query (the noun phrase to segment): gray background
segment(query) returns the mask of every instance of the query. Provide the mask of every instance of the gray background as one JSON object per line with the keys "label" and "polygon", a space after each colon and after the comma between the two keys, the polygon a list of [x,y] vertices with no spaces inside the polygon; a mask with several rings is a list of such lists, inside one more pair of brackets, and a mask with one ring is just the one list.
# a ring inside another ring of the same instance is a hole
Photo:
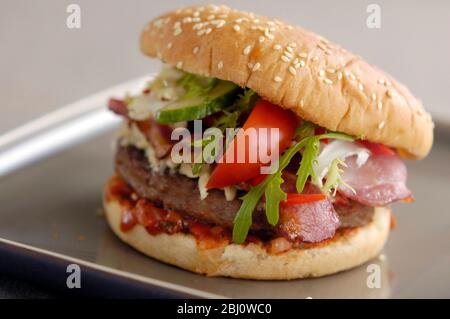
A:
{"label": "gray background", "polygon": [[[141,55],[138,48],[138,37],[143,24],[165,10],[170,10],[187,3],[202,3],[202,1],[96,0],[0,0],[0,95],[1,99],[0,134],[67,103],[110,86],[158,70],[159,63]],[[411,88],[437,120],[450,123],[450,80],[450,1],[300,1],[220,1],[235,7],[281,18],[319,33],[385,69]],[[50,294],[5,276],[0,276],[0,297],[44,297]],[[381,4],[382,13],[382,28],[375,30],[366,28],[366,6],[371,3]],[[74,2],[81,6],[82,28],[78,30],[69,30],[66,26],[66,6]],[[435,150],[430,159],[423,164],[428,176],[443,176],[437,170],[437,165],[432,165]],[[407,238],[395,235],[389,249],[405,247],[398,238]],[[405,217],[402,221],[403,229],[412,229],[418,224]],[[423,179],[413,179],[411,183],[413,188],[423,187]],[[436,249],[427,259],[434,259],[440,255]],[[435,195],[431,189],[429,194],[419,192],[419,197]],[[442,291],[447,291],[447,283],[443,281]],[[407,255],[398,257],[403,260],[407,259]],[[419,200],[416,205],[427,203]]]}
{"label": "gray background", "polygon": [[[144,57],[138,50],[138,36],[145,23],[162,12],[190,3],[201,3],[206,1],[94,0],[0,0],[0,93],[1,101],[0,134],[37,116],[99,90],[158,69],[158,62]],[[312,30],[338,43],[391,73],[411,89],[437,118],[450,120],[449,104],[450,100],[450,1],[331,1],[260,0],[256,1],[219,1],[238,8],[278,17]],[[382,29],[367,29],[366,24],[366,8],[369,3],[380,4],[382,11]],[[81,6],[81,29],[67,29],[66,24],[66,6],[74,2]]]}

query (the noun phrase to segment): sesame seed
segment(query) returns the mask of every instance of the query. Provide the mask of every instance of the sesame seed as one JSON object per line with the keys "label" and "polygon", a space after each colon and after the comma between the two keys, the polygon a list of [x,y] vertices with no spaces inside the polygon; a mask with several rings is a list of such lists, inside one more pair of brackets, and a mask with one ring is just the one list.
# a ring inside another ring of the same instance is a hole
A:
{"label": "sesame seed", "polygon": [[173,28],[176,29],[181,27],[181,23],[182,22],[178,21],[174,23]]}
{"label": "sesame seed", "polygon": [[388,89],[386,92],[386,95],[391,98],[392,98],[393,94],[392,90]]}
{"label": "sesame seed", "polygon": [[288,47],[290,47],[294,48],[298,45],[294,42],[292,42],[288,44]]}
{"label": "sesame seed", "polygon": [[203,29],[197,32],[198,37],[199,36],[202,36],[205,32],[205,30]]}
{"label": "sesame seed", "polygon": [[283,54],[289,58],[292,59],[294,57],[293,54],[287,51],[286,50]]}
{"label": "sesame seed", "polygon": [[364,91],[364,87],[362,83],[360,83],[359,82],[358,87],[360,91]]}
{"label": "sesame seed", "polygon": [[173,35],[176,36],[177,36],[182,33],[182,29],[181,28],[177,28],[176,30],[175,28]]}
{"label": "sesame seed", "polygon": [[153,23],[155,27],[160,28],[162,28],[163,27],[165,23],[163,19],[159,19],[157,20]]}
{"label": "sesame seed", "polygon": [[188,17],[183,18],[182,22],[185,23],[191,23],[192,22],[192,18],[188,16]]}
{"label": "sesame seed", "polygon": [[281,82],[282,80],[283,79],[279,76],[275,76],[274,79],[275,82]]}
{"label": "sesame seed", "polygon": [[192,29],[194,30],[198,30],[202,28],[203,27],[203,23],[197,23],[193,25]]}
{"label": "sesame seed", "polygon": [[293,30],[294,28],[290,25],[288,25],[287,28],[289,30]]}
{"label": "sesame seed", "polygon": [[327,70],[326,68],[326,72],[333,74],[337,71],[336,70],[332,68],[328,68]]}
{"label": "sesame seed", "polygon": [[245,48],[243,51],[243,54],[246,55],[250,54],[252,47],[249,45],[246,47]]}
{"label": "sesame seed", "polygon": [[200,13],[199,11],[195,11],[192,15],[195,17],[199,17]]}
{"label": "sesame seed", "polygon": [[302,98],[300,101],[300,106],[303,107],[304,107],[304,101]]}
{"label": "sesame seed", "polygon": [[208,33],[212,32],[212,28],[208,28],[205,30],[205,34],[210,34]]}
{"label": "sesame seed", "polygon": [[184,62],[181,61],[177,62],[176,67],[179,69],[181,69],[183,65],[183,63]]}
{"label": "sesame seed", "polygon": [[333,81],[327,78],[326,77],[323,81],[327,84],[331,85],[332,83],[333,85]]}
{"label": "sesame seed", "polygon": [[196,23],[201,21],[202,20],[198,17],[194,17],[193,19],[192,17],[192,22],[195,22]]}
{"label": "sesame seed", "polygon": [[260,69],[261,65],[262,64],[258,62],[256,63],[255,63],[252,69],[254,71],[256,71]]}
{"label": "sesame seed", "polygon": [[195,47],[194,47],[192,52],[194,53],[192,54],[197,54],[198,53],[200,48],[197,46]]}
{"label": "sesame seed", "polygon": [[253,19],[254,24],[255,23],[259,23],[261,21],[258,19]]}
{"label": "sesame seed", "polygon": [[342,80],[343,75],[341,71],[338,71],[337,76],[337,77],[339,81]]}
{"label": "sesame seed", "polygon": [[247,64],[248,68],[253,69],[253,65],[254,67],[253,63],[248,62],[250,63]]}
{"label": "sesame seed", "polygon": [[282,61],[283,61],[287,63],[289,63],[291,59],[288,57],[284,55],[281,57]]}
{"label": "sesame seed", "polygon": [[222,14],[218,16],[219,18],[224,19],[228,18],[228,15],[226,14]]}
{"label": "sesame seed", "polygon": [[239,24],[239,23],[243,23],[241,22],[243,21],[242,18],[239,18],[234,21]]}
{"label": "sesame seed", "polygon": [[382,79],[380,79],[379,78],[378,83],[384,85],[385,83],[386,82]]}
{"label": "sesame seed", "polygon": [[293,64],[298,64],[299,63],[299,59],[297,58],[295,58],[293,62]]}
{"label": "sesame seed", "polygon": [[267,29],[264,31],[264,35],[268,38],[271,39],[274,39],[274,35],[270,33],[269,29]]}
{"label": "sesame seed", "polygon": [[297,73],[294,67],[290,66],[289,67],[288,69],[289,71],[292,75],[296,75]]}
{"label": "sesame seed", "polygon": [[377,105],[377,107],[380,111],[382,109],[383,105],[382,101],[379,101]]}
{"label": "sesame seed", "polygon": [[233,28],[236,32],[240,31],[240,26],[236,24],[233,26]]}
{"label": "sesame seed", "polygon": [[306,64],[304,60],[301,60],[299,64],[300,64],[301,67],[304,67]]}
{"label": "sesame seed", "polygon": [[212,14],[208,16],[207,19],[208,20],[214,20],[215,19],[215,15]]}
{"label": "sesame seed", "polygon": [[264,36],[260,36],[259,38],[259,42],[261,43],[265,41],[265,37]]}
{"label": "sesame seed", "polygon": [[379,122],[378,129],[381,129],[385,126],[385,122],[383,120],[380,124]]}
{"label": "sesame seed", "polygon": [[323,51],[326,51],[327,49],[328,48],[321,43],[318,43],[317,46],[319,48]]}
{"label": "sesame seed", "polygon": [[356,80],[356,76],[352,73],[349,73],[349,75],[350,79],[355,80]]}
{"label": "sesame seed", "polygon": [[210,7],[212,11],[217,11],[221,8],[219,6],[212,4],[208,5],[209,9]]}
{"label": "sesame seed", "polygon": [[224,20],[218,20],[221,21],[217,24],[216,28],[220,28],[223,27],[226,23],[226,21]]}
{"label": "sesame seed", "polygon": [[286,51],[287,51],[291,53],[294,51],[292,47],[288,46],[286,47]]}
{"label": "sesame seed", "polygon": [[377,97],[376,93],[372,93],[372,99],[374,102],[377,98]]}
{"label": "sesame seed", "polygon": [[320,57],[316,56],[312,58],[313,61],[317,61],[320,59],[318,58]]}
{"label": "sesame seed", "polygon": [[325,74],[325,72],[322,68],[319,72],[319,77],[323,77]]}
{"label": "sesame seed", "polygon": [[223,61],[219,61],[218,66],[217,64],[218,69],[222,69],[223,67]]}
{"label": "sesame seed", "polygon": [[170,49],[171,49],[173,45],[172,42],[170,42],[167,44],[167,48]]}
{"label": "sesame seed", "polygon": [[302,53],[299,53],[299,56],[303,58],[307,58],[308,56],[308,54],[304,52],[300,52]]}
{"label": "sesame seed", "polygon": [[281,50],[281,45],[277,44],[276,43],[273,47],[273,49],[277,51]]}

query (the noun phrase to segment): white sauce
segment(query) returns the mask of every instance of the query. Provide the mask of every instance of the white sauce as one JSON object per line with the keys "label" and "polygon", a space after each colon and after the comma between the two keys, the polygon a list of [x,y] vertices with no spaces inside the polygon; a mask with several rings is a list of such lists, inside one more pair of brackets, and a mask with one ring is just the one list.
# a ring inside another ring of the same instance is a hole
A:
{"label": "white sauce", "polygon": [[321,188],[323,185],[323,178],[327,175],[330,165],[334,159],[339,158],[343,161],[348,157],[356,155],[357,157],[356,164],[360,167],[365,164],[369,157],[371,153],[367,148],[360,146],[353,142],[338,140],[333,140],[328,144],[324,144],[324,145],[317,159],[316,165],[314,165],[314,169],[317,179],[314,183]]}

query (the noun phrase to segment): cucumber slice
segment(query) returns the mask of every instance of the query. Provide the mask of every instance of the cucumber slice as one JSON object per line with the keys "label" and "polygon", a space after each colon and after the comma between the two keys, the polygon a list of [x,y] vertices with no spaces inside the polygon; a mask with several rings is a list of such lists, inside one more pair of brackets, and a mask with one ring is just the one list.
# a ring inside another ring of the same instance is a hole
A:
{"label": "cucumber slice", "polygon": [[237,93],[239,88],[238,86],[231,82],[225,81],[220,81],[211,91],[206,94],[192,98],[179,100],[168,104],[157,112],[156,117],[157,122],[164,124],[170,124],[185,121],[200,119],[219,111],[230,104]]}

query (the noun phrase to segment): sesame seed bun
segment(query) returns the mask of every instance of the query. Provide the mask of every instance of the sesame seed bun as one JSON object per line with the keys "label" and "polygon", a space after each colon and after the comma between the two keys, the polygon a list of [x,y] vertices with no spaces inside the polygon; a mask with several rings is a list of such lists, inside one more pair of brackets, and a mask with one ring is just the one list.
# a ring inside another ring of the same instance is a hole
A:
{"label": "sesame seed bun", "polygon": [[349,269],[359,265],[373,258],[380,252],[388,237],[390,226],[390,211],[386,208],[376,208],[373,220],[369,224],[344,233],[331,240],[312,248],[304,249],[291,249],[278,255],[268,254],[263,246],[255,244],[242,245],[232,244],[210,249],[200,248],[201,244],[191,235],[182,233],[150,235],[143,226],[137,225],[127,232],[120,231],[121,213],[127,207],[122,207],[118,201],[107,200],[105,196],[104,203],[105,215],[111,228],[120,239],[144,254],[169,264],[198,273],[210,276],[220,276],[249,279],[266,280],[284,280],[311,277],[319,277]]}
{"label": "sesame seed bun", "polygon": [[394,147],[404,156],[421,159],[429,153],[433,139],[433,123],[430,115],[426,113],[420,101],[412,95],[408,89],[389,75],[355,55],[313,33],[277,20],[220,6],[209,5],[186,8],[167,13],[150,22],[142,32],[140,44],[144,54],[158,58],[188,72],[229,80],[243,87],[249,87],[271,102],[291,110],[303,118],[331,130],[338,131]]}

